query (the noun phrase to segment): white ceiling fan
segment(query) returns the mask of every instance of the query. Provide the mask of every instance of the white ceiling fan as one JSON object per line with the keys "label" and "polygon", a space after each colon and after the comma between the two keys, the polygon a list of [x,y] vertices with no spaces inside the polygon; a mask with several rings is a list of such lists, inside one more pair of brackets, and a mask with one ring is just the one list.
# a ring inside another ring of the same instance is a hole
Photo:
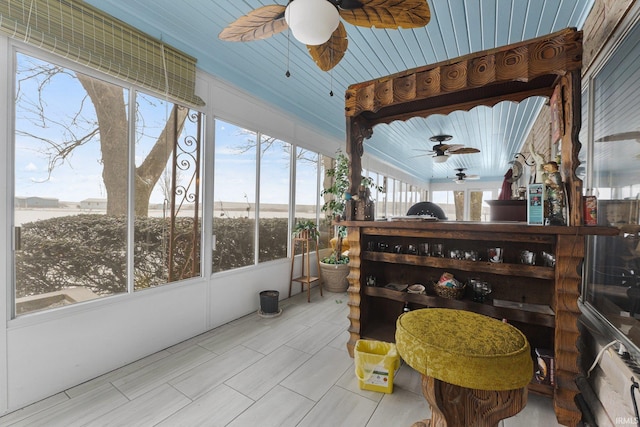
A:
{"label": "white ceiling fan", "polygon": [[437,135],[430,137],[430,141],[437,142],[430,150],[419,149],[415,151],[427,152],[422,155],[432,155],[433,161],[437,163],[441,163],[446,162],[451,155],[456,154],[467,154],[480,152],[478,148],[467,147],[461,144],[444,144],[444,142],[452,139],[452,135]]}
{"label": "white ceiling fan", "polygon": [[463,172],[467,169],[465,168],[458,168],[454,169],[459,172],[456,173],[456,178],[452,180],[457,184],[462,184],[467,180],[476,180],[480,178],[478,175],[468,175]]}

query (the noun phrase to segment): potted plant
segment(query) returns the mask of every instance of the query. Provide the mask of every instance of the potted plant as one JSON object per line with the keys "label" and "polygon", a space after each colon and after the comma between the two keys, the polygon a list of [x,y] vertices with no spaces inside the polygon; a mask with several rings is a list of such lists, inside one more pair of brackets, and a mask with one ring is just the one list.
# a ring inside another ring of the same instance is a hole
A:
{"label": "potted plant", "polygon": [[292,233],[295,238],[317,240],[320,235],[315,221],[308,219],[305,220],[301,220],[297,222],[292,232]]}
{"label": "potted plant", "polygon": [[[325,289],[331,292],[345,292],[348,287],[347,277],[349,272],[349,256],[344,253],[349,247],[346,241],[347,230],[345,226],[337,225],[335,229],[335,236],[331,240],[332,252],[320,260],[320,266]],[[349,188],[349,158],[340,151],[336,157],[335,166],[326,171],[326,175],[331,178],[330,184],[325,187],[321,194],[326,199],[321,211],[326,212],[328,221],[339,221],[344,218],[347,196]],[[383,191],[382,187],[377,187],[371,178],[363,176],[360,186],[367,189],[374,188]]]}

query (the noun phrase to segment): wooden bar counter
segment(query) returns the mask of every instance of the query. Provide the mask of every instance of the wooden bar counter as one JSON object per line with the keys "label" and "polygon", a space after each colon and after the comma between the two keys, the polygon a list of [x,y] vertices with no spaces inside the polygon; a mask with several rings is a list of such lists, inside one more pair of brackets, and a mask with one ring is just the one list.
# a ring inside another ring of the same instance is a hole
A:
{"label": "wooden bar counter", "polygon": [[[410,220],[393,221],[352,221],[340,222],[348,227],[348,239],[350,246],[349,303],[350,337],[347,346],[351,356],[356,341],[361,338],[394,342],[396,322],[403,310],[433,307],[451,308],[470,311],[505,320],[522,331],[534,349],[545,349],[553,353],[555,364],[553,384],[531,381],[528,390],[552,397],[558,421],[566,425],[577,425],[582,415],[574,401],[578,389],[574,381],[579,372],[577,342],[579,338],[577,320],[580,313],[578,302],[586,235],[616,235],[618,230],[609,227],[529,226],[524,223],[488,223]],[[459,299],[442,298],[433,291],[433,285],[444,272],[450,273],[463,284],[474,278],[489,283],[492,291],[483,302],[474,301],[469,287]],[[431,256],[417,250],[425,245],[444,245],[444,257]],[[490,262],[487,257],[488,248],[503,248],[503,263]],[[525,265],[520,262],[521,251],[533,251],[536,255],[536,265]],[[401,290],[404,285],[423,284],[427,290],[426,294],[414,294]],[[478,254],[478,260],[451,258],[452,250],[454,254]]]}

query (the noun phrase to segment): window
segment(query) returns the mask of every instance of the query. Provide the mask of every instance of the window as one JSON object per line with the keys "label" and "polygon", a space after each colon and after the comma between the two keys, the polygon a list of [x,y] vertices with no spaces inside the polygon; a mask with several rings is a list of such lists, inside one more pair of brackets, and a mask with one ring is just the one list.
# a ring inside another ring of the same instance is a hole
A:
{"label": "window", "polygon": [[386,218],[388,215],[388,205],[387,203],[389,191],[388,190],[388,184],[389,180],[386,176],[378,175],[378,180],[377,184],[383,188],[383,191],[378,193],[376,208],[376,218]]}
{"label": "window", "polygon": [[[586,262],[586,278],[582,296],[588,308],[594,311],[608,327],[615,331],[615,335],[624,337],[640,348],[640,336],[636,333],[640,325],[640,228],[639,224],[640,206],[640,146],[638,140],[640,125],[640,65],[636,60],[640,52],[640,25],[636,23],[635,27],[629,33],[607,62],[592,78],[588,90],[592,92],[593,102],[591,109],[593,116],[588,118],[588,123],[592,126],[594,139],[591,160],[592,174],[590,183],[594,194],[598,196],[597,215],[598,223],[618,227],[621,233],[614,237],[590,237]],[[582,104],[589,112],[588,104]]]}
{"label": "window", "polygon": [[[319,207],[319,167],[322,171],[321,154],[299,147],[296,150],[295,198],[295,204],[294,225],[297,221],[309,219],[317,222]],[[328,247],[329,235],[329,228],[325,221],[320,221],[319,228],[321,235],[319,247]]]}
{"label": "window", "polygon": [[490,221],[490,208],[486,202],[486,200],[492,200],[493,196],[493,192],[488,190],[469,190],[470,196],[470,207],[469,209],[470,213],[469,217],[470,221]]}
{"label": "window", "polygon": [[[293,148],[291,144],[273,137],[226,122],[220,119],[215,119],[214,201],[213,224],[214,240],[212,266],[214,272],[220,272],[274,260],[286,258],[289,239],[289,218],[294,212],[290,209],[291,171]],[[304,206],[300,205],[296,208],[303,212],[305,217],[317,218],[317,204],[318,182],[317,168],[318,154],[297,148],[297,173],[303,181],[299,196]],[[259,186],[256,181],[258,176]]]}
{"label": "window", "polygon": [[292,146],[284,141],[261,134],[260,141],[260,204],[258,212],[259,220],[259,252],[258,263],[287,257],[287,250],[289,238],[288,230],[291,152]]}
{"label": "window", "polygon": [[456,217],[456,206],[453,191],[443,191],[440,190],[432,192],[432,197],[431,201],[439,206],[444,212],[446,216],[449,220],[454,220]]}
{"label": "window", "polygon": [[[186,190],[192,197],[181,212],[190,211],[190,220],[176,219],[179,210],[167,210],[165,204],[174,198],[165,191],[172,181],[181,186],[183,180],[167,177],[166,171],[178,164],[173,157],[180,135],[189,132],[197,139],[199,124],[186,124],[189,110],[44,60],[18,53],[16,57],[14,200],[13,216],[16,236],[15,267],[15,311],[18,315],[158,285],[199,274],[199,228],[198,221],[199,151],[195,152],[189,171],[193,184]],[[134,144],[128,133],[132,117],[136,117],[135,165],[130,169]],[[178,127],[173,126],[169,112],[179,110],[182,118]],[[179,245],[178,233],[189,233],[191,245]],[[127,252],[130,240],[136,244],[134,255]],[[129,207],[132,189],[136,206]],[[135,106],[128,101],[135,93]],[[135,239],[128,234],[130,229],[135,230]],[[133,268],[129,268],[129,259],[134,259]],[[135,178],[127,173],[131,169],[135,171]]]}
{"label": "window", "polygon": [[213,254],[213,273],[255,264],[255,223],[256,219],[255,200],[257,157],[257,133],[223,121],[216,118],[215,125],[214,204],[214,218],[213,227],[215,239]]}
{"label": "window", "polygon": [[200,170],[201,142],[198,136],[202,126],[201,115],[181,106],[138,92],[136,99],[135,187],[134,262],[134,285],[137,290],[198,276],[200,272],[200,245],[201,225]]}

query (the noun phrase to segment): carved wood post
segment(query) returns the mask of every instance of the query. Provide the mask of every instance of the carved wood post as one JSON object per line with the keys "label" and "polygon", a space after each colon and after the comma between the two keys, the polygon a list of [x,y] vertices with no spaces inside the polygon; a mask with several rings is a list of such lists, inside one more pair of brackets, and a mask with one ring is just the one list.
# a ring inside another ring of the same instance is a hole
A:
{"label": "carved wood post", "polygon": [[578,156],[582,145],[579,140],[578,136],[581,126],[581,79],[579,70],[574,70],[561,78],[559,85],[562,103],[564,130],[561,141],[561,152],[562,160],[560,165],[565,182],[567,197],[567,204],[569,208],[568,225],[575,226],[581,226],[583,221],[582,194],[582,180],[577,177],[575,172],[580,163]]}
{"label": "carved wood post", "polygon": [[[346,119],[346,151],[349,158],[349,192],[352,196],[358,193],[358,189],[361,183],[362,167],[361,159],[364,152],[364,139],[370,138],[372,134],[372,127],[363,117],[348,117]],[[346,204],[345,215],[347,220],[355,220],[354,204],[352,200],[348,200]]]}

